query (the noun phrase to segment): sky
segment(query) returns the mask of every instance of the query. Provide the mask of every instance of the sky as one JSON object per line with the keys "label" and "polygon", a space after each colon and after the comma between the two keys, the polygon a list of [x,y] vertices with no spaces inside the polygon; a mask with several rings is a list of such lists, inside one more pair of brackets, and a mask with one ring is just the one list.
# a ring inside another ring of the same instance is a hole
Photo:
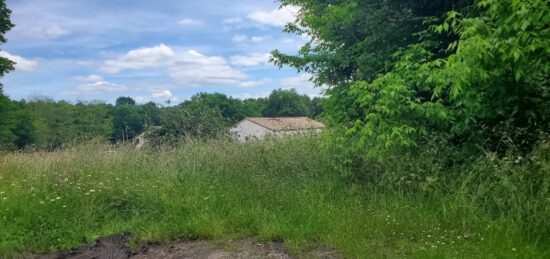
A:
{"label": "sky", "polygon": [[16,62],[16,70],[1,79],[5,94],[15,100],[45,97],[57,100],[80,101],[101,100],[112,103],[118,96],[130,96],[140,103],[150,102],[163,103],[169,100],[173,103],[182,102],[198,92],[219,92],[239,99],[265,97],[274,89],[295,89],[302,94],[317,96],[321,92],[309,81],[310,75],[297,73],[293,68],[279,68],[268,62],[272,50],[277,49],[293,55],[308,40],[301,36],[283,33],[283,26],[294,19],[298,8],[292,6],[279,9],[276,0],[162,0],[7,0],[8,8],[12,10],[11,20],[17,26],[5,35],[9,41],[0,47],[0,55]]}

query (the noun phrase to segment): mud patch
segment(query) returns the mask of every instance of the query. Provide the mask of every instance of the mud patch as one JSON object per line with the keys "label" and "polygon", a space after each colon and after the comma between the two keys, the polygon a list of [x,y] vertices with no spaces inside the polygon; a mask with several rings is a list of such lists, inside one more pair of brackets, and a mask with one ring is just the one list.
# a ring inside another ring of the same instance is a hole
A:
{"label": "mud patch", "polygon": [[38,259],[59,259],[63,258],[80,259],[96,258],[101,259],[110,259],[129,258],[131,254],[127,246],[127,243],[130,237],[127,235],[113,235],[113,236],[97,239],[94,243],[86,245],[74,250],[44,255],[34,255],[25,258]]}
{"label": "mud patch", "polygon": [[[45,255],[37,255],[26,258],[39,259],[86,259],[90,258],[105,259],[124,259],[128,258],[139,259],[151,259],[162,258],[171,259],[188,258],[211,259],[246,258],[266,258],[281,259],[296,258],[296,256],[291,256],[284,246],[282,242],[276,242],[258,243],[247,240],[235,240],[222,243],[215,243],[207,241],[175,241],[168,244],[152,244],[144,245],[136,252],[131,252],[126,245],[130,237],[126,235],[116,235],[105,238],[101,238],[93,243],[74,250]],[[324,258],[328,259],[340,257],[337,252],[329,249],[317,247],[297,258]]]}
{"label": "mud patch", "polygon": [[164,258],[172,259],[181,258],[206,258],[210,259],[229,258],[265,258],[284,259],[291,258],[287,251],[281,243],[256,243],[246,240],[240,240],[219,244],[214,244],[207,241],[175,242],[165,246],[158,245],[146,247],[138,254],[131,257],[137,259]]}

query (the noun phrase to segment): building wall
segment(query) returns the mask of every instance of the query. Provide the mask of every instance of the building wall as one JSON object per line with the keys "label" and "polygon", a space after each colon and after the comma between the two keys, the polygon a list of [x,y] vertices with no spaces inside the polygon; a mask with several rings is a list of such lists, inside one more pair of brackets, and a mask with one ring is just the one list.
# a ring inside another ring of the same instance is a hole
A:
{"label": "building wall", "polygon": [[319,133],[322,129],[296,130],[284,131],[279,131],[275,132],[250,121],[244,120],[231,129],[230,128],[230,132],[233,138],[241,142],[244,142],[248,140],[264,140],[267,136],[280,137],[299,134],[305,134],[303,135]]}
{"label": "building wall", "polygon": [[247,140],[257,139],[260,140],[264,139],[267,135],[272,133],[272,131],[259,125],[254,123],[247,120],[244,120],[233,128],[229,130],[233,138],[241,142],[245,142]]}
{"label": "building wall", "polygon": [[275,132],[274,136],[281,137],[288,136],[301,134],[302,135],[316,134],[321,132],[323,130],[321,129],[307,129],[303,130],[295,130],[283,131],[279,131]]}

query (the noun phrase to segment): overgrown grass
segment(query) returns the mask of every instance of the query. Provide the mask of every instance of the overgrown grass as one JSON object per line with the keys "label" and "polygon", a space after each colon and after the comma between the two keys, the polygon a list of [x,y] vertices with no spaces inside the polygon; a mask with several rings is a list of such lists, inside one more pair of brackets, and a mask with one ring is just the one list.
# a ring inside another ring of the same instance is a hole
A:
{"label": "overgrown grass", "polygon": [[[440,192],[397,190],[374,184],[366,184],[350,179],[349,174],[335,168],[341,168],[331,154],[319,148],[320,140],[316,138],[295,138],[285,140],[240,144],[219,140],[202,143],[190,141],[178,148],[146,151],[135,151],[127,147],[119,147],[109,153],[111,146],[91,145],[68,148],[55,152],[6,153],[0,155],[0,256],[14,257],[26,253],[40,253],[73,248],[98,237],[124,232],[132,234],[132,244],[135,248],[142,242],[161,242],[177,239],[199,239],[222,240],[234,238],[252,238],[258,240],[283,240],[292,253],[300,255],[313,246],[322,245],[335,249],[350,258],[396,258],[409,257],[432,258],[462,258],[466,257],[489,258],[550,258],[549,238],[541,235],[549,229],[549,197],[526,204],[493,190],[484,191],[479,187],[470,186],[467,180],[463,180],[464,190]],[[480,201],[485,195],[501,195],[512,206],[521,206],[505,213],[499,205],[495,209]],[[474,167],[485,172],[494,171],[504,175],[509,171],[527,170],[531,167],[488,168],[486,163]],[[537,168],[537,173],[548,174],[548,163],[543,159],[545,168]],[[523,210],[532,214],[520,216]],[[529,210],[522,205],[537,207]]]}

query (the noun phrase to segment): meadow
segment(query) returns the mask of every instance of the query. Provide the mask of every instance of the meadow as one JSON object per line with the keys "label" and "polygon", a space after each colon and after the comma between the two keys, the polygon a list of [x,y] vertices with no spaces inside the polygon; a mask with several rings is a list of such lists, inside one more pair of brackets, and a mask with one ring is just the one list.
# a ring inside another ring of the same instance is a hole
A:
{"label": "meadow", "polygon": [[[189,141],[177,146],[138,151],[129,146],[116,146],[94,143],[63,148],[55,152],[37,151],[8,152],[0,154],[0,257],[17,257],[31,253],[44,253],[74,248],[99,237],[128,232],[131,236],[130,246],[134,249],[147,242],[167,242],[175,239],[220,241],[243,238],[259,241],[282,241],[293,255],[299,256],[312,247],[321,246],[336,250],[346,258],[550,258],[550,243],[547,235],[550,231],[550,205],[548,167],[548,144],[543,144],[539,149],[536,165],[527,158],[519,162],[490,157],[471,162],[454,189],[434,191],[406,188],[361,179],[326,149],[320,147],[323,141],[315,136],[241,144],[225,140]],[[534,190],[519,178],[539,174],[536,186],[547,191]],[[387,170],[415,170],[414,161],[403,160],[402,165]]]}

